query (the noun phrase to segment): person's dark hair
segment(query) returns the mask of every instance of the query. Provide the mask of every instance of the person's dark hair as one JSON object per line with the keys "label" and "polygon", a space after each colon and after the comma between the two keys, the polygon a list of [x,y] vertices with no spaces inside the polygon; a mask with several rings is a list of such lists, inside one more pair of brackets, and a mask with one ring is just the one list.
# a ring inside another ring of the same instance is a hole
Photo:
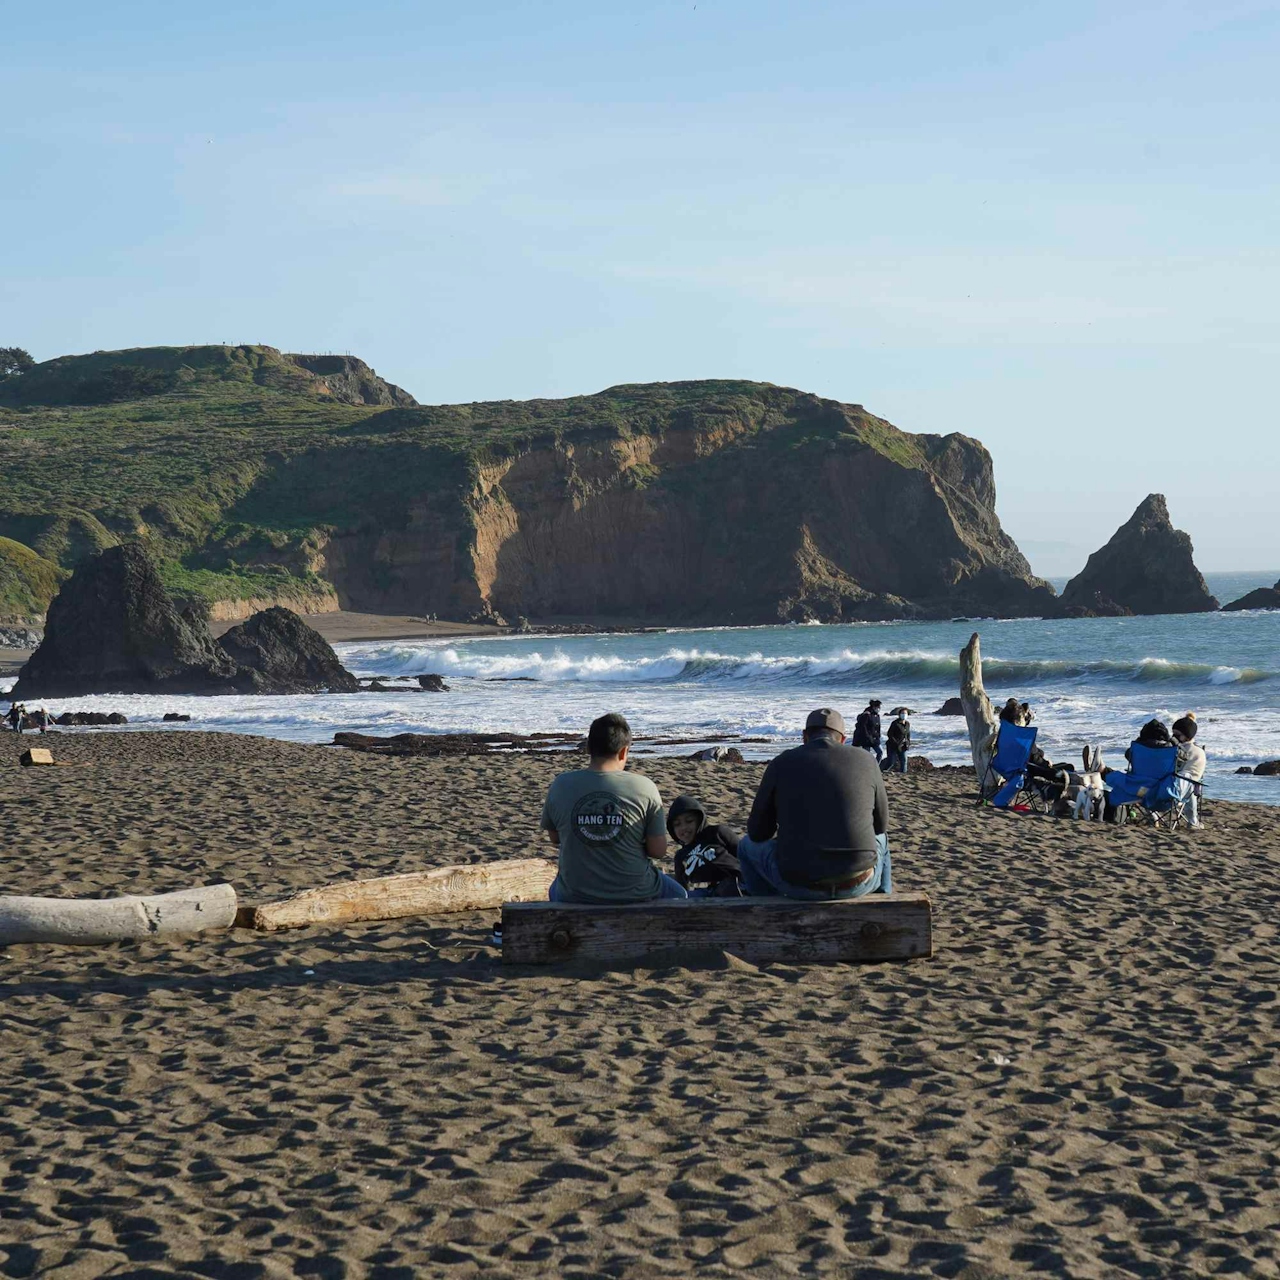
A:
{"label": "person's dark hair", "polygon": [[620,713],[608,713],[592,721],[587,738],[588,753],[593,758],[615,758],[632,742],[632,735],[629,723]]}
{"label": "person's dark hair", "polygon": [[1172,733],[1180,736],[1189,741],[1194,739],[1198,730],[1197,722],[1189,717],[1182,717],[1174,722],[1172,726]]}

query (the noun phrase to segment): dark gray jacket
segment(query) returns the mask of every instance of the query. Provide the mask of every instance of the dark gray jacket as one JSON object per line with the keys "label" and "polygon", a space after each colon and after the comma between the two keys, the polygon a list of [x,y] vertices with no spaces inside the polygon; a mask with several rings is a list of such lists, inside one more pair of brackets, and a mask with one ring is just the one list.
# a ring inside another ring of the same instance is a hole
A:
{"label": "dark gray jacket", "polygon": [[782,753],[766,767],[747,826],[748,837],[757,841],[778,835],[777,862],[779,872],[789,882],[803,885],[853,874],[870,864],[866,855],[876,852],[876,836],[887,832],[888,810],[884,779],[874,758],[864,750],[819,739]]}

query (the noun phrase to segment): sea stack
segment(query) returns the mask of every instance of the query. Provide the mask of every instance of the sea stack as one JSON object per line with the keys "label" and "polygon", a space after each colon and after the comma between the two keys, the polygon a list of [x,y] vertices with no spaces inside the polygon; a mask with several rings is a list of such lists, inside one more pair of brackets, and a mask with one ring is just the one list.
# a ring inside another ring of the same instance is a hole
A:
{"label": "sea stack", "polygon": [[16,699],[65,697],[104,692],[194,694],[230,691],[236,665],[215,643],[204,625],[180,611],[161,580],[155,564],[142,545],[133,544],[111,547],[81,563],[50,604],[42,642],[22,669],[12,696]]}
{"label": "sea stack", "polygon": [[1219,606],[1194,563],[1191,537],[1173,527],[1164,495],[1150,494],[1105,546],[1091,555],[1083,571],[1066,585],[1055,612],[1057,616],[1076,617],[1173,614],[1215,611]]}
{"label": "sea stack", "polygon": [[356,678],[342,666],[329,643],[292,611],[276,606],[259,612],[225,633],[217,643],[240,670],[237,680],[243,691],[283,694],[317,692],[358,692],[360,687]]}
{"label": "sea stack", "polygon": [[49,607],[44,638],[21,671],[12,698],[50,698],[114,692],[184,694],[354,692],[359,684],[341,665],[330,645],[298,616],[278,606],[257,613],[215,642],[199,609],[180,607],[164,586],[155,563],[142,545],[114,546],[81,563]]}

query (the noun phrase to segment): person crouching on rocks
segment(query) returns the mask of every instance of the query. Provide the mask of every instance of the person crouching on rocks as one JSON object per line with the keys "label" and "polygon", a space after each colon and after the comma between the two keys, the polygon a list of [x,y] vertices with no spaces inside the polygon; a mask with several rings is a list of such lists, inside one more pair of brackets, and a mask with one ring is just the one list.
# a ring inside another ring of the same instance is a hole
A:
{"label": "person crouching on rocks", "polygon": [[561,773],[551,783],[541,816],[541,826],[559,850],[558,873],[548,892],[551,902],[613,904],[688,897],[684,886],[659,871],[649,859],[666,858],[667,840],[662,799],[652,779],[625,770],[633,734],[624,716],[611,712],[592,721],[587,738],[589,767]]}
{"label": "person crouching on rocks", "polygon": [[667,815],[667,830],[679,846],[674,857],[674,878],[687,890],[690,897],[741,897],[739,862],[737,856],[739,834],[724,824],[708,824],[704,807],[696,797],[681,795],[673,800]]}

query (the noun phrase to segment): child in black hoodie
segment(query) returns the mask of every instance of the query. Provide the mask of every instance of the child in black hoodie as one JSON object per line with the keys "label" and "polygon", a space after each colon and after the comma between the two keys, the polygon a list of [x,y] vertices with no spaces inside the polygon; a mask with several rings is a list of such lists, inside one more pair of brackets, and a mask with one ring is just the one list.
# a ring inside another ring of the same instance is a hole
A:
{"label": "child in black hoodie", "polygon": [[675,856],[674,877],[692,896],[741,897],[739,863],[737,857],[739,834],[728,826],[707,824],[704,807],[695,797],[681,795],[675,798],[668,811],[667,830],[679,846]]}

